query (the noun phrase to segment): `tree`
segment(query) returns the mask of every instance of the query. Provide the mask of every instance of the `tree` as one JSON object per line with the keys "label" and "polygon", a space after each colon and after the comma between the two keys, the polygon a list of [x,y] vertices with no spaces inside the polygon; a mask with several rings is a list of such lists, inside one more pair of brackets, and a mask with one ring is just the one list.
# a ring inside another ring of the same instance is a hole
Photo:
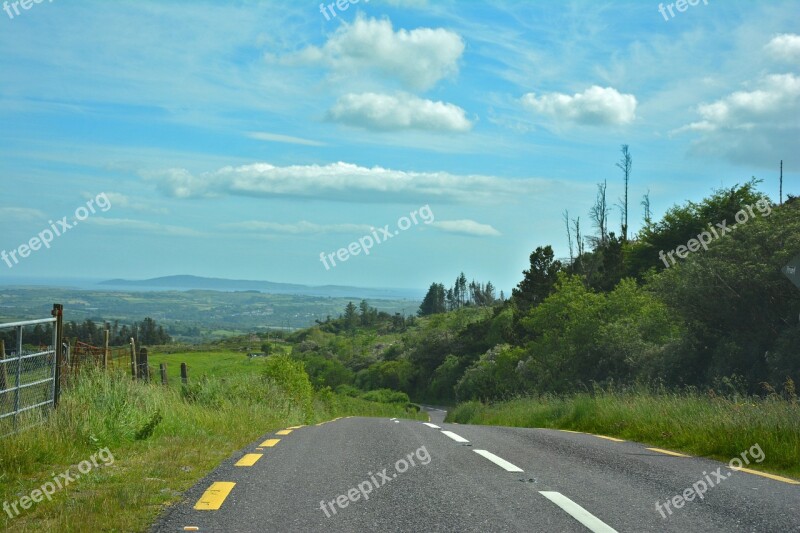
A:
{"label": "tree", "polygon": [[345,327],[347,331],[354,332],[358,323],[358,316],[356,310],[356,306],[351,302],[349,302],[345,309],[344,319],[345,323]]}
{"label": "tree", "polygon": [[606,192],[607,188],[607,180],[602,183],[597,183],[598,191],[594,206],[591,208],[590,212],[594,225],[598,231],[598,235],[594,240],[595,247],[599,247],[605,244],[608,232],[607,228],[609,211]]}
{"label": "tree", "polygon": [[563,266],[560,261],[555,260],[552,247],[548,245],[544,247],[538,247],[530,256],[530,269],[523,272],[524,278],[512,292],[512,297],[523,315],[531,308],[542,302],[552,291],[557,279],[557,274]]}
{"label": "tree", "polygon": [[439,313],[443,313],[447,310],[445,306],[445,291],[444,284],[432,283],[426,295],[423,300],[417,313],[421,317]]}
{"label": "tree", "polygon": [[622,224],[622,240],[627,242],[628,220],[628,190],[632,164],[632,158],[630,154],[628,145],[624,144],[621,148],[622,154],[622,159],[615,165],[623,171],[624,187],[624,198],[622,206],[623,221]]}

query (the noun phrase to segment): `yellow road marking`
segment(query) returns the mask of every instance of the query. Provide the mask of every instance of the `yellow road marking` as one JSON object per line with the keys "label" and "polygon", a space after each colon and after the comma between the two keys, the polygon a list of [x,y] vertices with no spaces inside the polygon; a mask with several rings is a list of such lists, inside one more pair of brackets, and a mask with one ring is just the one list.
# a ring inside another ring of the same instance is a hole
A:
{"label": "yellow road marking", "polygon": [[737,471],[741,471],[760,476],[783,482],[789,484],[800,485],[800,482],[795,480],[779,476],[758,471],[742,467],[734,467],[730,466],[730,468]]}
{"label": "yellow road marking", "polygon": [[199,527],[193,526],[186,526],[182,529],[185,531],[199,531]]}
{"label": "yellow road marking", "polygon": [[221,506],[236,484],[232,482],[214,482],[205,492],[197,502],[194,507],[195,510],[218,510]]}
{"label": "yellow road marking", "polygon": [[262,454],[246,454],[234,465],[241,467],[248,466],[246,467],[252,466],[264,455]]}
{"label": "yellow road marking", "polygon": [[[568,432],[578,434],[582,434],[583,432],[576,431],[563,429],[559,429],[558,431]],[[541,428],[544,429],[548,429],[546,428]]]}
{"label": "yellow road marking", "polygon": [[599,438],[600,438],[616,442],[626,442],[622,439],[620,439],[612,437],[601,435],[593,435],[595,436]]}
{"label": "yellow road marking", "polygon": [[282,436],[289,435],[294,430],[290,429],[286,429],[284,430],[283,430],[276,432],[276,435],[280,435]]}
{"label": "yellow road marking", "polygon": [[660,453],[677,457],[691,457],[688,455],[668,450],[661,449],[659,448],[646,448],[646,449],[651,451]]}
{"label": "yellow road marking", "polygon": [[306,426],[302,425],[299,425],[297,426],[293,426],[286,429],[288,429],[292,430],[299,429]]}
{"label": "yellow road marking", "polygon": [[265,441],[259,446],[264,447],[273,447],[280,442],[280,439],[269,439]]}

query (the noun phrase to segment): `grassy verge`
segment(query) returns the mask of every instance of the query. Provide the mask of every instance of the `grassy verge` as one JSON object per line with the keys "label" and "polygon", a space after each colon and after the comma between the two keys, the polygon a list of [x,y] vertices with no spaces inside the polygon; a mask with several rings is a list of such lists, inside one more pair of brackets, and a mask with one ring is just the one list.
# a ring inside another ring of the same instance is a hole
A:
{"label": "grassy verge", "polygon": [[735,400],[691,394],[607,393],[581,394],[568,397],[550,397],[524,398],[490,404],[475,402],[462,403],[447,416],[449,422],[507,426],[563,429],[608,435],[720,460],[726,462],[756,444],[760,445],[766,455],[763,463],[751,465],[756,469],[800,478],[800,404],[779,399],[745,399]]}
{"label": "grassy verge", "polygon": [[[264,433],[291,425],[308,424],[343,415],[420,417],[399,405],[383,404],[334,394],[328,391],[312,393],[305,374],[287,375],[284,383],[274,369],[270,378],[268,372],[232,373],[225,376],[193,379],[189,387],[149,385],[134,382],[124,373],[87,372],[63,393],[60,406],[42,425],[0,441],[0,501],[15,502],[53,480],[53,476],[70,469],[73,475],[79,471],[77,465],[106,447],[114,461],[99,461],[98,466],[53,495],[12,518],[0,511],[0,529],[19,532],[62,531],[145,531],[165,506],[178,500],[182,493],[231,454]],[[292,373],[291,363],[289,367],[277,366],[278,371]]]}

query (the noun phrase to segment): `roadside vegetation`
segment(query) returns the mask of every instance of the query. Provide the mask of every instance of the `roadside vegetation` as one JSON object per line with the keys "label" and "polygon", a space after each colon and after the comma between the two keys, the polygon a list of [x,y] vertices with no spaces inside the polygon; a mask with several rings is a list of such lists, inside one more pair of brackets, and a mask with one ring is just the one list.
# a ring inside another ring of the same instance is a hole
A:
{"label": "roadside vegetation", "polygon": [[[509,297],[496,293],[491,282],[469,281],[462,272],[450,286],[433,282],[415,317],[388,316],[365,303],[349,305],[340,316],[287,336],[293,358],[304,361],[314,384],[367,391],[386,388],[402,391],[417,401],[458,406],[450,419],[461,422],[559,428],[609,434],[727,460],[758,441],[768,455],[763,467],[797,476],[800,456],[800,420],[795,385],[800,382],[800,293],[783,269],[800,255],[800,201],[790,196],[782,205],[766,197],[753,182],[716,191],[701,202],[674,206],[659,220],[652,219],[646,196],[643,229],[632,236],[624,225],[616,236],[610,229],[605,184],[600,187],[589,221],[596,231],[587,236],[580,220],[565,213],[565,232],[570,245],[570,259],[557,259],[551,246],[540,246],[530,254],[530,265]],[[696,251],[669,255],[694,240]]]}
{"label": "roadside vegetation", "polygon": [[294,425],[311,424],[341,416],[424,417],[405,402],[371,401],[337,393],[325,388],[315,390],[301,364],[281,355],[250,362],[244,354],[192,353],[193,372],[186,387],[176,378],[169,387],[132,381],[128,373],[95,371],[86,368],[64,392],[59,407],[40,425],[0,441],[0,501],[15,502],[69,468],[74,475],[79,463],[106,447],[114,456],[114,464],[102,464],[54,495],[11,519],[5,511],[0,517],[1,528],[23,532],[60,531],[145,531],[165,506],[180,500],[180,495],[232,453],[266,433]]}
{"label": "roadside vegetation", "polygon": [[800,478],[800,407],[796,396],[786,397],[771,395],[766,398],[744,397],[725,398],[711,394],[654,392],[646,391],[614,392],[597,391],[560,397],[551,395],[516,399],[488,404],[475,401],[462,403],[448,415],[447,422],[518,427],[563,429],[616,437],[726,462],[758,443],[766,455],[762,463],[750,464],[749,468]]}

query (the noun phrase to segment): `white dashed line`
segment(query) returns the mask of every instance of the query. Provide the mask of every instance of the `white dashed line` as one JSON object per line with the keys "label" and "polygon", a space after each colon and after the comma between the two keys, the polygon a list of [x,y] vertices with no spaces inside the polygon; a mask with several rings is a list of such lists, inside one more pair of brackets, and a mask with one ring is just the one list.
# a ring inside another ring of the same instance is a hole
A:
{"label": "white dashed line", "polygon": [[558,492],[544,491],[540,491],[540,493],[594,533],[618,533],[612,528],[590,513],[582,507],[567,497]]}
{"label": "white dashed line", "polygon": [[447,436],[457,442],[462,443],[468,443],[469,441],[461,436],[449,431],[441,431],[441,433]]}
{"label": "white dashed line", "polygon": [[440,427],[434,424],[430,423],[422,423],[425,425],[432,428],[437,429],[441,429]]}
{"label": "white dashed line", "polygon": [[496,464],[502,468],[509,472],[524,472],[524,470],[490,452],[486,450],[472,450],[476,453],[482,456]]}

